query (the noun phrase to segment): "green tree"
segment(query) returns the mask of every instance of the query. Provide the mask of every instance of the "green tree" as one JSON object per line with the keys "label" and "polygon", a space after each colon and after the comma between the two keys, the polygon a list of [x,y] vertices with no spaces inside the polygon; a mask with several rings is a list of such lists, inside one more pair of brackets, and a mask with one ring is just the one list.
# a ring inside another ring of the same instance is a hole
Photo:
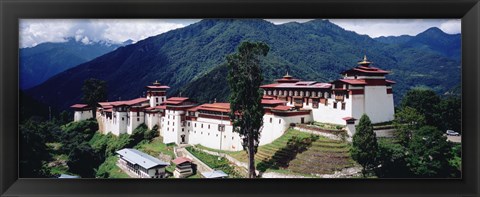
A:
{"label": "green tree", "polygon": [[365,176],[368,171],[373,169],[376,164],[375,160],[377,156],[378,145],[376,135],[373,130],[373,127],[369,118],[365,113],[360,119],[359,123],[356,127],[356,132],[353,136],[352,146],[351,151],[351,155],[353,159],[359,163],[363,167],[362,174]]}
{"label": "green tree", "polygon": [[99,155],[88,143],[84,142],[73,148],[69,155],[69,158],[67,163],[70,172],[80,175],[83,178],[95,178],[95,168],[97,168],[103,160],[100,153]]}
{"label": "green tree", "polygon": [[72,121],[73,121],[71,113],[69,113],[69,112],[65,110],[63,111],[59,114],[59,124],[63,125],[68,123]]}
{"label": "green tree", "polygon": [[257,150],[261,130],[260,129],[263,123],[264,110],[261,104],[262,92],[259,88],[263,80],[262,72],[260,66],[260,57],[268,55],[269,47],[266,43],[260,43],[242,42],[238,48],[237,52],[227,56],[228,68],[229,68],[227,80],[231,91],[229,99],[230,103],[231,117],[233,121],[234,131],[239,133],[242,139],[242,143],[243,147],[247,152],[249,156],[249,178],[256,178],[254,156]]}
{"label": "green tree", "polygon": [[46,162],[51,159],[47,149],[45,135],[43,134],[44,130],[39,125],[43,123],[37,121],[27,120],[26,122],[20,125],[19,129],[21,134],[19,141],[20,145],[19,164],[20,169],[19,174],[21,178],[36,178],[47,177],[51,176],[48,170],[45,166]]}
{"label": "green tree", "polygon": [[439,125],[438,118],[436,118],[438,109],[437,110],[437,105],[441,100],[439,96],[432,90],[428,89],[412,89],[407,92],[403,98],[401,102],[401,108],[410,107],[415,109],[421,114],[425,115],[425,120],[427,125]]}
{"label": "green tree", "polygon": [[92,112],[94,119],[96,115],[95,111],[99,101],[105,101],[107,98],[107,91],[106,82],[98,79],[91,78],[86,80],[85,80],[82,88],[83,96],[82,100],[92,108]]}
{"label": "green tree", "polygon": [[414,132],[407,153],[407,164],[414,175],[420,177],[448,177],[451,173],[451,168],[449,162],[452,157],[451,150],[451,146],[441,131],[434,127],[430,126],[425,126]]}
{"label": "green tree", "polygon": [[405,157],[406,148],[400,144],[394,142],[390,139],[378,139],[378,150],[376,162],[380,165],[375,170],[377,176],[383,178],[406,178],[410,176],[410,174],[406,164]]}
{"label": "green tree", "polygon": [[422,114],[418,113],[415,109],[407,106],[402,109],[395,114],[395,118],[393,122],[394,123],[395,131],[395,137],[398,141],[399,143],[405,147],[408,147],[409,142],[411,138],[413,132],[417,130],[421,127],[425,125],[425,118]]}
{"label": "green tree", "polygon": [[442,130],[443,131],[450,130],[448,129],[453,130],[458,132],[461,133],[461,99],[457,97],[447,97],[449,98],[442,99],[440,103],[437,105],[438,112],[437,116],[438,116],[439,121],[436,121],[439,123],[438,128]]}

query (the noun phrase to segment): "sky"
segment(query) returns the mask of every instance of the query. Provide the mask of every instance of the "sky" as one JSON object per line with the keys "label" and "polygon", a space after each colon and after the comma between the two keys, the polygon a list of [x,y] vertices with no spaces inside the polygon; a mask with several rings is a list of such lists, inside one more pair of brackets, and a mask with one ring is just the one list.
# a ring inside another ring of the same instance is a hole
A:
{"label": "sky", "polygon": [[[21,48],[32,47],[44,42],[63,42],[69,37],[73,37],[77,40],[86,44],[103,40],[107,40],[116,43],[124,42],[129,39],[133,40],[134,42],[175,29],[184,27],[199,21],[201,19],[20,19],[20,38],[19,42]],[[416,35],[431,27],[437,27],[447,33],[452,34],[461,33],[461,19],[328,19],[332,22],[347,30],[354,31],[359,34],[368,35],[373,38],[383,36]],[[265,19],[277,25],[289,22],[306,22],[312,19]]]}

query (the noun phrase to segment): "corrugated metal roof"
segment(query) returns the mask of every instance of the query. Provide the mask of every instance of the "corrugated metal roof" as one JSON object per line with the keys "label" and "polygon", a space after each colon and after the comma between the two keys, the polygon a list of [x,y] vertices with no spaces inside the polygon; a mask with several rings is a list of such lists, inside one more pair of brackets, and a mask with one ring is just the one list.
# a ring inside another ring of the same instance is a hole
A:
{"label": "corrugated metal roof", "polygon": [[136,164],[143,167],[143,168],[148,169],[158,166],[166,166],[170,165],[166,162],[160,160],[147,154],[137,150],[135,149],[125,148],[115,152],[125,159],[133,164]]}
{"label": "corrugated metal roof", "polygon": [[221,178],[228,177],[228,174],[227,174],[220,170],[216,170],[216,171],[209,172],[205,172],[201,174],[206,178]]}

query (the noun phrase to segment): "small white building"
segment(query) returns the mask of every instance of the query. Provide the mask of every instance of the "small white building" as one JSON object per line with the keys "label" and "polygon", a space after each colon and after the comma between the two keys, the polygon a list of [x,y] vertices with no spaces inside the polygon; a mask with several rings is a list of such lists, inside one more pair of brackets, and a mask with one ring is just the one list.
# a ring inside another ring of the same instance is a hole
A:
{"label": "small white building", "polygon": [[193,164],[191,159],[184,157],[179,157],[171,161],[173,163],[177,166],[176,167],[173,173],[174,177],[179,178],[184,178],[189,176],[193,174]]}
{"label": "small white building", "polygon": [[123,170],[128,174],[133,174],[139,178],[166,178],[165,168],[171,164],[160,160],[147,154],[137,150],[133,149],[126,148],[120,150],[116,152],[119,158],[117,162],[117,166]]}
{"label": "small white building", "polygon": [[89,119],[94,117],[93,116],[92,109],[85,104],[75,104],[71,106],[70,107],[74,109],[74,122],[76,122]]}

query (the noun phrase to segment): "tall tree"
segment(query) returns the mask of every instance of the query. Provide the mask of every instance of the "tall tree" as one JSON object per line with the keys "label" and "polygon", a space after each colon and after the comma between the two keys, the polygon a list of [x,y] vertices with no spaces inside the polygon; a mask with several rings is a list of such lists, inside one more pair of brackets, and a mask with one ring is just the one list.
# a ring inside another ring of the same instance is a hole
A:
{"label": "tall tree", "polygon": [[421,177],[448,177],[451,173],[452,169],[448,161],[452,158],[451,150],[451,146],[441,131],[434,127],[430,126],[424,126],[414,133],[411,141],[409,147],[407,155],[407,164],[414,175]]}
{"label": "tall tree", "polygon": [[438,128],[442,130],[443,131],[449,130],[453,130],[458,132],[461,133],[461,117],[462,119],[461,110],[461,99],[458,97],[449,97],[442,99],[440,103],[437,106],[438,111],[437,115],[439,120],[438,123],[439,123]]}
{"label": "tall tree", "polygon": [[402,146],[407,147],[410,140],[413,132],[417,130],[421,127],[425,125],[425,117],[421,114],[417,112],[418,111],[413,108],[409,107],[405,107],[395,114],[395,118],[393,122],[396,131],[395,132],[395,137]]}
{"label": "tall tree", "polygon": [[264,111],[261,104],[262,92],[259,88],[263,80],[262,72],[260,66],[260,57],[268,54],[269,50],[269,46],[264,43],[254,42],[256,43],[246,42],[242,42],[238,48],[237,52],[227,56],[228,67],[229,67],[227,80],[231,91],[229,99],[230,103],[231,117],[233,121],[234,131],[239,133],[242,139],[242,143],[243,147],[247,152],[249,156],[249,178],[253,178],[256,177],[254,157],[257,150],[263,119]]}
{"label": "tall tree", "polygon": [[376,135],[373,130],[373,127],[369,118],[366,114],[363,114],[356,128],[357,132],[353,135],[353,139],[352,143],[353,145],[351,149],[351,154],[352,158],[358,162],[363,168],[362,173],[365,177],[366,172],[373,169],[375,166],[375,160],[377,156],[378,146]]}
{"label": "tall tree", "polygon": [[92,112],[94,119],[96,115],[95,111],[99,101],[105,101],[107,97],[106,89],[107,89],[105,81],[100,80],[92,78],[85,80],[82,89],[83,93],[83,97],[82,100],[89,105],[92,109]]}
{"label": "tall tree", "polygon": [[401,102],[401,108],[410,107],[416,109],[419,113],[425,115],[425,120],[427,125],[438,125],[438,118],[436,118],[437,109],[437,105],[441,100],[439,96],[432,90],[428,89],[413,89],[408,91],[404,97]]}

